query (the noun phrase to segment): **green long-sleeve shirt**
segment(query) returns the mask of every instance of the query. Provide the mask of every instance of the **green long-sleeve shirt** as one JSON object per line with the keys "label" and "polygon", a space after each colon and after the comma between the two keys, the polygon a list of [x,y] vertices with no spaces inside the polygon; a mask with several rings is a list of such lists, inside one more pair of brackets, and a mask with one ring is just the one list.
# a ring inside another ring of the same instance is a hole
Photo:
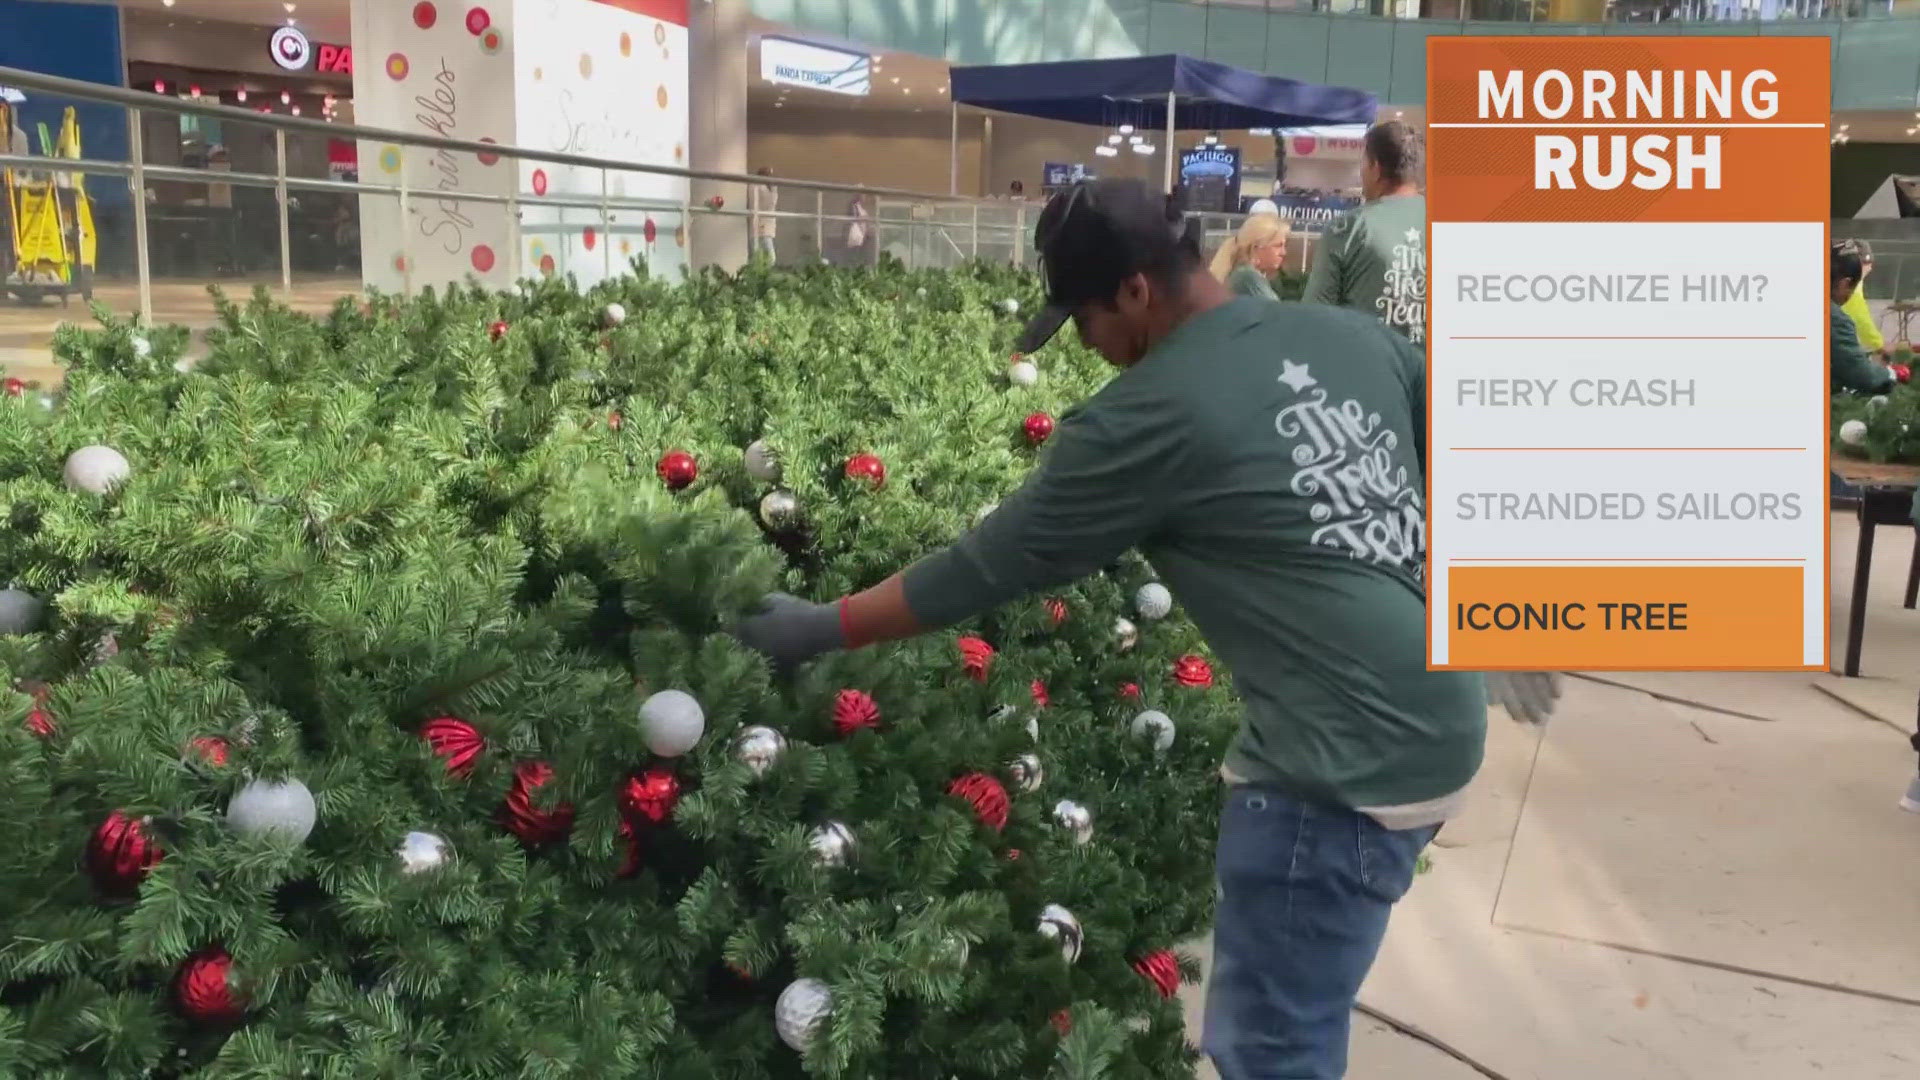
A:
{"label": "green long-sleeve shirt", "polygon": [[1192,318],[1061,421],[1042,463],[1019,490],[958,543],[908,569],[906,600],[922,625],[947,626],[1024,595],[1092,573],[1139,546],[1229,670],[1246,707],[1227,765],[1238,778],[1275,784],[1306,799],[1354,807],[1397,806],[1450,796],[1468,784],[1481,759],[1487,710],[1479,676],[1426,670],[1424,601],[1424,369],[1422,352],[1371,318],[1329,307],[1241,298]]}
{"label": "green long-sleeve shirt", "polygon": [[1387,196],[1364,205],[1334,221],[1319,242],[1303,298],[1308,302],[1345,307],[1370,315],[1416,344],[1424,343],[1426,313],[1425,202],[1421,194]]}
{"label": "green long-sleeve shirt", "polygon": [[1892,388],[1896,380],[1891,370],[1871,359],[1859,341],[1853,320],[1840,304],[1832,304],[1830,314],[1830,380],[1832,393],[1848,390],[1865,394],[1883,393]]}
{"label": "green long-sleeve shirt", "polygon": [[1278,299],[1268,279],[1251,265],[1243,263],[1234,267],[1228,274],[1224,283],[1237,295],[1270,300]]}

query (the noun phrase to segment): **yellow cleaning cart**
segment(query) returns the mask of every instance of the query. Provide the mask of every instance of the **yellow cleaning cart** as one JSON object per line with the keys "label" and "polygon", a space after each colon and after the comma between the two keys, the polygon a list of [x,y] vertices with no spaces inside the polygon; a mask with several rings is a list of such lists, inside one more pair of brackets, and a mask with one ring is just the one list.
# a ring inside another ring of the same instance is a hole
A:
{"label": "yellow cleaning cart", "polygon": [[[90,301],[97,245],[93,216],[83,176],[75,172],[10,166],[4,169],[5,219],[0,224],[7,232],[8,256],[3,287],[6,292],[28,303],[54,295],[66,304],[75,293]],[[81,158],[80,135],[75,108],[65,109],[58,141],[50,145],[44,125],[40,128],[41,153],[50,160]],[[0,131],[7,134],[13,153],[21,152],[12,134],[19,130],[12,103],[0,100]]]}

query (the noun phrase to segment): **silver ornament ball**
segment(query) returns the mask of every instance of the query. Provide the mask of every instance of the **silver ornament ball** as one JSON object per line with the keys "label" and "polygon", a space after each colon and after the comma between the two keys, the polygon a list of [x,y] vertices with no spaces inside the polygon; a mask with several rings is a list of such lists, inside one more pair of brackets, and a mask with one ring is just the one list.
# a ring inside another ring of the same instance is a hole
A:
{"label": "silver ornament ball", "polygon": [[780,1039],[792,1049],[803,1053],[811,1044],[823,1020],[832,1010],[832,993],[825,982],[812,978],[801,978],[788,985],[778,997],[775,1007],[775,1026]]}
{"label": "silver ornament ball", "polygon": [[746,471],[753,480],[762,483],[777,483],[782,477],[782,468],[778,453],[773,447],[764,440],[755,440],[744,449],[744,460]]}
{"label": "silver ornament ball", "polygon": [[1888,404],[1889,400],[1887,395],[1874,395],[1868,402],[1868,407],[1870,411],[1876,411]]}
{"label": "silver ornament ball", "polygon": [[1084,940],[1084,932],[1078,919],[1071,911],[1058,904],[1048,904],[1043,909],[1039,919],[1038,929],[1041,934],[1058,942],[1064,960],[1070,964],[1076,962],[1081,952]]}
{"label": "silver ornament ball", "polygon": [[1008,315],[1017,315],[1020,310],[1020,301],[1016,298],[1007,298],[1002,300],[1000,306],[1002,311]]}
{"label": "silver ornament ball", "polygon": [[1032,792],[1038,790],[1044,779],[1044,768],[1038,756],[1028,753],[1017,756],[1008,766],[1010,775],[1016,787],[1023,792]]}
{"label": "silver ornament ball", "polygon": [[627,319],[627,312],[621,304],[614,302],[606,305],[602,312],[604,324],[609,327],[615,327],[621,325]]}
{"label": "silver ornament ball", "polygon": [[831,821],[814,830],[809,839],[809,844],[816,862],[825,867],[841,867],[851,861],[856,846],[853,834],[847,826],[837,821]]}
{"label": "silver ornament ball", "polygon": [[134,356],[139,359],[146,359],[151,355],[152,347],[148,339],[143,336],[136,335],[131,338],[131,345]]}
{"label": "silver ornament ball", "polygon": [[0,635],[18,635],[31,633],[39,629],[45,608],[44,603],[32,594],[15,588],[0,589]]}
{"label": "silver ornament ball", "polygon": [[800,519],[800,506],[798,498],[791,491],[775,490],[764,496],[759,505],[759,517],[768,529],[778,532],[784,532],[796,526]]}
{"label": "silver ornament ball", "polygon": [[1075,844],[1087,844],[1093,835],[1093,823],[1090,811],[1074,801],[1063,799],[1056,804],[1053,811],[1054,822],[1069,834]]}
{"label": "silver ornament ball", "polygon": [[402,872],[409,875],[437,869],[445,865],[451,859],[451,848],[447,841],[435,834],[419,831],[407,832],[396,852]]}
{"label": "silver ornament ball", "polygon": [[1173,606],[1173,599],[1169,590],[1163,585],[1157,582],[1150,582],[1140,587],[1135,596],[1135,608],[1142,618],[1150,620],[1160,620],[1170,614]]}
{"label": "silver ornament ball", "polygon": [[1036,365],[1030,361],[1022,360],[1010,364],[1007,374],[1009,382],[1015,386],[1025,388],[1035,386],[1040,376],[1040,372]]}
{"label": "silver ornament ball", "polygon": [[778,730],[761,725],[751,725],[741,729],[735,739],[734,748],[735,759],[747,766],[755,778],[764,777],[786,751],[787,740]]}
{"label": "silver ornament ball", "polygon": [[130,466],[126,458],[115,449],[102,445],[90,445],[74,451],[66,460],[63,472],[65,483],[71,489],[98,495],[106,495],[130,476]]}
{"label": "silver ornament ball", "polygon": [[1839,437],[1843,443],[1856,446],[1864,444],[1867,434],[1867,426],[1863,421],[1856,419],[1850,419],[1841,424],[1839,431]]}
{"label": "silver ornament ball", "polygon": [[1171,747],[1175,740],[1176,730],[1173,720],[1166,713],[1156,710],[1147,710],[1138,714],[1132,721],[1131,732],[1134,738],[1145,741],[1150,741],[1156,753],[1164,752]]}
{"label": "silver ornament ball", "polygon": [[692,749],[704,733],[704,713],[697,700],[681,690],[665,690],[652,695],[641,705],[639,713],[645,742],[654,754],[664,757],[677,757]]}
{"label": "silver ornament ball", "polygon": [[1114,630],[1119,650],[1125,652],[1137,646],[1139,635],[1138,627],[1131,621],[1124,617],[1116,618]]}
{"label": "silver ornament ball", "polygon": [[226,820],[230,827],[243,834],[258,835],[273,832],[292,837],[297,842],[304,841],[314,828],[317,813],[314,797],[299,779],[289,778],[282,781],[253,780],[234,795],[228,806]]}

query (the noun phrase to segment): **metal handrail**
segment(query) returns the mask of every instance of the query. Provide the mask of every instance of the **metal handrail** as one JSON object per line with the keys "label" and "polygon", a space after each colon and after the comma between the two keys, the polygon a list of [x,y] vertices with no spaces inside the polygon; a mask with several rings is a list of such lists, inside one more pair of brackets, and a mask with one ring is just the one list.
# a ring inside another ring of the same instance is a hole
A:
{"label": "metal handrail", "polygon": [[[889,188],[656,165],[396,131],[272,113],[263,113],[203,100],[176,98],[0,66],[0,83],[75,100],[123,106],[129,109],[201,116],[239,124],[251,124],[279,130],[336,138],[344,138],[615,171],[681,177],[693,180],[750,185],[768,184],[812,190],[876,195],[955,204],[993,203],[997,200]],[[36,167],[48,168],[44,157]]]}

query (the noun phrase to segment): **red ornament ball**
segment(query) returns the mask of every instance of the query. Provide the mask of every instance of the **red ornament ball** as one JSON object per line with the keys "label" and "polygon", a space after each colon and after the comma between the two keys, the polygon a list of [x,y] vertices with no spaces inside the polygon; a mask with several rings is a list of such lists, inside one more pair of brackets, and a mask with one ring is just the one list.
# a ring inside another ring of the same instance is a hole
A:
{"label": "red ornament ball", "polygon": [[1903,384],[1909,383],[1911,379],[1911,369],[1908,364],[1898,363],[1890,365],[1890,369],[1893,373],[1898,381]]}
{"label": "red ornament ball", "polygon": [[1035,412],[1027,417],[1023,424],[1024,433],[1030,444],[1037,446],[1045,442],[1054,432],[1055,420],[1046,412]]}
{"label": "red ornament ball", "polygon": [[1176,958],[1171,951],[1162,949],[1149,954],[1133,964],[1133,969],[1156,987],[1163,998],[1171,999],[1177,993],[1181,980],[1181,975]]}
{"label": "red ornament ball", "polygon": [[229,761],[231,746],[227,740],[219,736],[200,736],[190,740],[189,747],[205,764],[214,767],[224,767]]}
{"label": "red ornament ball", "polygon": [[725,205],[725,200],[723,196],[717,194],[708,198],[705,202],[706,207],[710,210],[715,211],[722,209]]}
{"label": "red ornament ball", "polygon": [[29,732],[42,739],[51,739],[56,733],[56,728],[53,722],[51,714],[41,706],[37,705],[30,709],[26,718],[25,725]]}
{"label": "red ornament ball", "polygon": [[1031,684],[1031,694],[1036,705],[1041,708],[1047,708],[1050,704],[1050,697],[1048,689],[1043,681],[1036,679]]}
{"label": "red ornament ball", "polygon": [[617,432],[621,430],[624,422],[623,415],[617,411],[609,412],[607,419],[607,425],[610,430]]}
{"label": "red ornament ball", "polygon": [[842,738],[847,738],[861,728],[878,728],[881,714],[878,706],[871,696],[857,689],[843,689],[836,696],[833,708],[833,719],[835,727]]}
{"label": "red ornament ball", "polygon": [[1073,1021],[1070,1011],[1065,1008],[1052,1015],[1051,1022],[1056,1031],[1063,1037],[1067,1036],[1073,1030]]}
{"label": "red ornament ball", "polygon": [[535,760],[520,763],[516,768],[513,781],[502,808],[502,824],[528,845],[533,846],[559,841],[567,836],[572,826],[575,812],[572,804],[560,803],[545,809],[535,804],[533,794],[552,780],[554,772],[548,763]]}
{"label": "red ornament ball", "polygon": [[23,396],[27,387],[23,380],[13,377],[7,377],[3,384],[5,395],[12,397],[19,397]]}
{"label": "red ornament ball", "polygon": [[231,986],[232,959],[224,949],[211,947],[188,957],[178,970],[173,985],[175,1000],[182,1013],[189,1019],[205,1024],[229,1024],[240,1019],[244,1011],[240,999]]}
{"label": "red ornament ball", "polygon": [[969,803],[982,824],[997,832],[1005,828],[1010,812],[1010,799],[1003,785],[992,776],[978,772],[965,775],[953,781],[948,790],[953,795]]}
{"label": "red ornament ball", "polygon": [[1004,858],[1008,861],[1019,861],[1022,856],[1021,850],[1017,848],[1009,848],[1005,853]]}
{"label": "red ornament ball", "polygon": [[628,779],[620,794],[620,808],[629,820],[662,824],[670,818],[681,795],[681,785],[674,773],[667,769],[655,767]]}
{"label": "red ornament ball", "polygon": [[852,455],[845,463],[845,474],[849,479],[866,481],[874,491],[885,485],[886,470],[883,462],[878,456],[868,453]]}
{"label": "red ornament ball", "polygon": [[1045,604],[1049,617],[1051,626],[1056,628],[1063,624],[1068,619],[1069,611],[1066,601],[1061,598],[1055,597],[1046,599]]}
{"label": "red ornament ball", "polygon": [[429,744],[434,754],[445,760],[447,773],[464,778],[470,774],[478,758],[485,748],[484,740],[478,730],[465,721],[450,716],[428,720],[422,727],[420,734]]}
{"label": "red ornament ball", "polygon": [[1119,695],[1122,699],[1131,700],[1137,700],[1141,698],[1141,689],[1137,683],[1133,682],[1127,682],[1122,684],[1119,690]]}
{"label": "red ornament ball", "polygon": [[681,450],[670,450],[660,458],[657,467],[657,472],[660,478],[671,491],[680,491],[694,483],[698,476],[698,467],[695,458],[688,452]]}
{"label": "red ornament ball", "polygon": [[115,810],[92,833],[86,851],[86,861],[89,872],[102,892],[114,895],[133,895],[153,867],[163,859],[164,852],[150,834],[144,822]]}
{"label": "red ornament ball", "polygon": [[963,671],[976,682],[986,682],[988,670],[995,652],[991,645],[981,638],[973,636],[961,636],[957,640]]}
{"label": "red ornament ball", "polygon": [[503,320],[496,320],[489,325],[489,335],[492,341],[498,341],[505,337],[509,330],[509,324]]}
{"label": "red ornament ball", "polygon": [[1198,688],[1210,687],[1213,682],[1213,675],[1210,665],[1201,657],[1189,654],[1181,657],[1175,662],[1172,675],[1175,681],[1184,686]]}

